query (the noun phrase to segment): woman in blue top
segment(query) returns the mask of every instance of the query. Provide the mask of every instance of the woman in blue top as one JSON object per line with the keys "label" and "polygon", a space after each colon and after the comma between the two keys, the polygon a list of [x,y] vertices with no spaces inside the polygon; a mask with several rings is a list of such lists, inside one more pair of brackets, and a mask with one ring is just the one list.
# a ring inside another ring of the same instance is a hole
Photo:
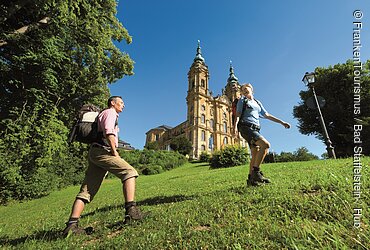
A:
{"label": "woman in blue top", "polygon": [[239,131],[241,135],[248,142],[251,152],[251,156],[250,167],[247,184],[248,185],[256,186],[260,183],[270,183],[270,179],[263,177],[263,176],[260,170],[260,166],[268,152],[270,145],[270,143],[259,133],[260,129],[259,117],[263,117],[277,123],[281,124],[286,128],[290,128],[290,124],[279,119],[268,113],[261,103],[253,97],[253,88],[251,84],[244,84],[241,88],[241,94],[244,96],[238,100],[236,114],[237,118],[234,125],[235,131],[235,136],[238,136]]}

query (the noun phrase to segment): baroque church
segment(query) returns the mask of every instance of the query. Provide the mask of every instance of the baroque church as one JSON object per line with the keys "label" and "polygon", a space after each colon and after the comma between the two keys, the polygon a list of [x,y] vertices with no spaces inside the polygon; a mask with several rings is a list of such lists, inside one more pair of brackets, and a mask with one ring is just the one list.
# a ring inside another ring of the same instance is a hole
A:
{"label": "baroque church", "polygon": [[237,138],[233,137],[232,110],[232,102],[237,96],[237,92],[232,88],[233,84],[239,84],[238,79],[234,74],[234,69],[230,63],[230,73],[226,85],[221,94],[214,97],[209,89],[209,71],[201,52],[199,40],[196,55],[188,73],[188,90],[186,99],[187,105],[187,119],[182,123],[174,127],[163,125],[149,130],[146,134],[146,146],[151,142],[157,142],[161,149],[170,150],[170,144],[172,139],[176,137],[183,136],[189,139],[193,146],[193,150],[190,154],[191,158],[199,158],[200,154],[205,151],[211,155],[214,150],[218,150],[228,145],[239,145],[243,147],[247,146],[246,141],[242,138]]}

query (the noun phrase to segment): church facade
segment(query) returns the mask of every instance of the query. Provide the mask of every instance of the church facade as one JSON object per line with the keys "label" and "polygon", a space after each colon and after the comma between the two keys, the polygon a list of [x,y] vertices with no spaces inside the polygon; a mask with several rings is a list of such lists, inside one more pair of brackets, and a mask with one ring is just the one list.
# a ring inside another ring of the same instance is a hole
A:
{"label": "church facade", "polygon": [[187,119],[182,123],[174,127],[163,125],[149,130],[146,134],[146,146],[152,142],[157,142],[159,147],[162,149],[170,150],[170,144],[172,139],[181,136],[187,137],[192,144],[193,149],[190,155],[191,158],[199,158],[200,154],[204,151],[211,154],[214,150],[218,150],[228,145],[238,145],[246,147],[248,143],[242,138],[236,138],[232,135],[233,131],[232,116],[232,102],[237,96],[236,90],[232,88],[233,84],[239,84],[238,79],[234,74],[234,69],[230,63],[230,73],[225,87],[222,91],[222,94],[214,97],[209,89],[209,71],[201,52],[199,41],[198,43],[197,52],[192,64],[188,73],[188,90],[186,99],[187,107]]}

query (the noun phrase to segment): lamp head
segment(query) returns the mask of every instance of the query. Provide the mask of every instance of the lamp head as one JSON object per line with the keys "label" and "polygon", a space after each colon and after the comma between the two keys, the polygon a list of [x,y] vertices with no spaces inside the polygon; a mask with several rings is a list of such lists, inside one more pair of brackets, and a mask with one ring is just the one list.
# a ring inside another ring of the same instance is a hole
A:
{"label": "lamp head", "polygon": [[314,72],[308,73],[310,72],[306,72],[302,80],[306,86],[310,86],[315,83],[315,74]]}

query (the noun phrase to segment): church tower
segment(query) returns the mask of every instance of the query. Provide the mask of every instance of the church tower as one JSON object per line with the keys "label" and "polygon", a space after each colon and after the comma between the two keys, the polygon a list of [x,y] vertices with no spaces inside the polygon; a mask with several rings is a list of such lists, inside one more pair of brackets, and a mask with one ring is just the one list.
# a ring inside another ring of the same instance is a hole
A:
{"label": "church tower", "polygon": [[240,83],[238,82],[238,78],[236,77],[234,73],[234,69],[232,65],[232,63],[230,60],[229,78],[227,79],[227,83],[225,89],[225,94],[229,99],[232,102],[237,98],[239,94],[233,86],[234,85],[238,85],[236,86],[240,87]]}
{"label": "church tower", "polygon": [[209,129],[210,124],[207,118],[211,115],[210,104],[211,96],[209,90],[209,74],[208,67],[205,63],[205,59],[202,57],[200,43],[198,39],[198,45],[196,55],[188,73],[188,91],[186,99],[187,103],[187,117],[188,125],[186,133],[193,146],[193,151],[191,156],[197,158],[199,157],[200,152],[205,151],[209,143],[206,138],[210,138]]}

